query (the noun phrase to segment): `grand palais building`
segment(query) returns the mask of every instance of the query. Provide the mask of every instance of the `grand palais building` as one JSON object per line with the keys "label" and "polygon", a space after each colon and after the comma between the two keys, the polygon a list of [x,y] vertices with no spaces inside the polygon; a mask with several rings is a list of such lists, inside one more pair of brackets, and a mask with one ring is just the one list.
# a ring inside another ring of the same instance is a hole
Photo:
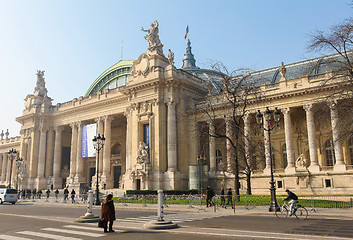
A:
{"label": "grand palais building", "polygon": [[[45,189],[51,186],[61,189],[66,186],[77,189],[95,186],[97,166],[99,187],[112,190],[147,189],[181,190],[200,188],[200,184],[207,184],[218,191],[222,186],[234,188],[235,178],[233,169],[234,151],[227,139],[211,137],[214,127],[207,118],[207,114],[200,109],[204,106],[205,96],[222,94],[222,75],[216,71],[198,68],[191,50],[191,42],[187,42],[182,68],[178,69],[174,66],[174,54],[170,51],[165,55],[158,34],[158,23],[154,22],[145,37],[150,46],[137,60],[131,61],[122,60],[104,71],[88,88],[86,95],[53,105],[45,84],[44,71],[37,71],[37,79],[33,78],[34,93],[25,96],[23,115],[15,120],[21,124],[20,136],[10,138],[8,131],[1,133],[0,156],[0,185],[9,185],[32,189]],[[287,188],[301,194],[341,194],[353,191],[353,137],[339,133],[345,130],[338,127],[341,113],[337,105],[343,100],[327,101],[327,96],[344,85],[342,79],[323,85],[332,75],[332,69],[321,61],[330,55],[249,73],[258,80],[258,87],[262,92],[263,98],[250,101],[241,124],[252,140],[260,138],[265,151],[257,156],[264,161],[251,170],[251,185],[253,194],[269,194],[271,159],[276,187],[280,193]],[[260,132],[255,117],[259,108],[262,112],[267,107],[273,110],[277,107],[281,113],[279,126],[273,129],[270,140],[267,132]],[[82,149],[93,142],[83,133],[92,125],[96,135],[105,136],[105,143],[98,155],[85,155]],[[225,132],[232,131],[227,114],[218,114],[217,122],[225,125]],[[247,184],[244,172],[240,166],[240,193],[246,193]],[[227,105],[218,100],[216,111],[226,111]],[[316,67],[309,73],[303,70],[309,64]],[[11,157],[9,149],[17,149],[15,157]],[[22,159],[22,166],[18,164],[17,158]],[[200,166],[200,154],[204,160]]]}

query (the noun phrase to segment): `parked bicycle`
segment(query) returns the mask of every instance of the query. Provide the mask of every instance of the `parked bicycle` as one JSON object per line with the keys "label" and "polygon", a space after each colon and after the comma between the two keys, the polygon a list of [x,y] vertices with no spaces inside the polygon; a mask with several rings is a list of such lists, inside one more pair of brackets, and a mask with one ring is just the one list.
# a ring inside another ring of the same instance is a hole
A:
{"label": "parked bicycle", "polygon": [[[293,214],[297,219],[301,219],[304,220],[308,217],[308,213],[307,209],[303,206],[299,204],[294,205]],[[289,215],[290,208],[286,201],[284,204],[276,209],[275,214],[278,218],[284,219],[288,217]]]}

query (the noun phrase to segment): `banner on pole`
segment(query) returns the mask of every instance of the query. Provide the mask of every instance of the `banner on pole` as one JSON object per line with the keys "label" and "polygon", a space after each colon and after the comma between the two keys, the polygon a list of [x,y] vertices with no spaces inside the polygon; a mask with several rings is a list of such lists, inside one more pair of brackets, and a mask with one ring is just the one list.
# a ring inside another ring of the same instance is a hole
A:
{"label": "banner on pole", "polygon": [[90,157],[94,157],[96,156],[96,152],[94,148],[93,142],[92,140],[96,134],[96,130],[97,130],[96,124],[88,124],[90,125],[85,125],[83,126],[82,137],[82,157],[85,158]]}

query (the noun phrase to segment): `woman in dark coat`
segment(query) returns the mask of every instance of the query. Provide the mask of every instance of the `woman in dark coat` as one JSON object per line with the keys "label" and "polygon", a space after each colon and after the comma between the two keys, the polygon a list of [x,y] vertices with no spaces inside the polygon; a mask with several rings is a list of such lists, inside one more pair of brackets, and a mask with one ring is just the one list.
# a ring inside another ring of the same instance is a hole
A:
{"label": "woman in dark coat", "polygon": [[104,226],[104,232],[108,232],[107,230],[108,220],[109,222],[109,232],[114,232],[113,228],[112,230],[113,222],[115,220],[116,220],[115,214],[115,210],[114,203],[112,199],[113,195],[111,194],[109,194],[104,200],[102,204],[101,213],[101,219],[103,220]]}

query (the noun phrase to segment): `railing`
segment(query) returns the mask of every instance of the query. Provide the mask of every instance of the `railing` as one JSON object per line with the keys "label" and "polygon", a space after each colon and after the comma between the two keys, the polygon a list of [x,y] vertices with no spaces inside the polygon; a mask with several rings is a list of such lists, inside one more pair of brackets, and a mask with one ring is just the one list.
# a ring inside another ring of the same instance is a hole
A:
{"label": "railing", "polygon": [[[234,195],[230,196],[224,195],[215,195],[212,199],[213,204],[211,206],[213,211],[217,211],[223,208],[228,209],[233,208],[235,213],[235,208],[244,208],[249,210],[261,206],[269,206],[271,199],[270,195]],[[299,196],[299,203],[311,210],[314,210],[318,208],[353,208],[353,196],[333,196],[324,195],[320,196]],[[194,208],[200,210],[206,210],[206,196],[198,194],[196,195],[164,195],[164,207],[166,208],[170,205],[174,204],[183,205],[189,208]],[[47,198],[46,194],[42,194],[40,199],[38,194],[32,195],[19,196],[19,201],[47,202],[82,203],[87,203],[87,194],[76,194],[73,200],[70,193],[65,197],[62,193],[56,197],[54,193],[51,193],[49,197]],[[153,206],[158,204],[158,195],[132,195],[130,196],[126,195],[121,197],[115,197],[114,200],[116,204],[126,206],[130,204],[140,204],[144,207]],[[287,196],[283,195],[284,196],[277,196],[277,202],[279,205],[283,204],[283,199]],[[100,193],[100,198],[104,199],[105,195]]]}

